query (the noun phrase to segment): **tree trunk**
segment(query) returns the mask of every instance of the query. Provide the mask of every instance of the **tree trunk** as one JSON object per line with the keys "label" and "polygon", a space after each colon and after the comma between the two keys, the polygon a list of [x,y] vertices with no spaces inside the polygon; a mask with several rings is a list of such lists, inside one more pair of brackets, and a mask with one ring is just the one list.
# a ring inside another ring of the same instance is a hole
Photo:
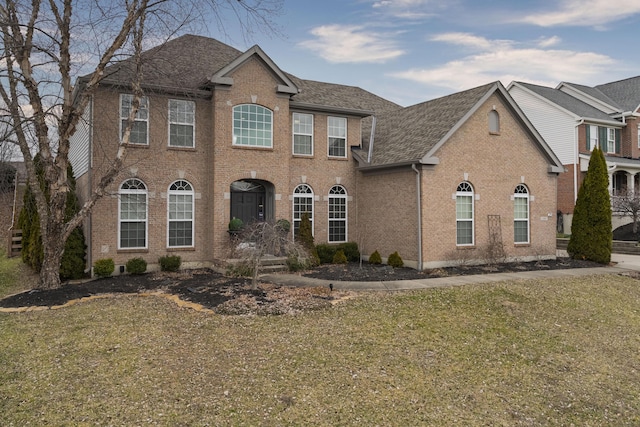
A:
{"label": "tree trunk", "polygon": [[61,236],[53,236],[49,234],[47,241],[43,243],[44,255],[39,280],[38,289],[53,289],[61,287],[60,272],[60,266],[65,243]]}

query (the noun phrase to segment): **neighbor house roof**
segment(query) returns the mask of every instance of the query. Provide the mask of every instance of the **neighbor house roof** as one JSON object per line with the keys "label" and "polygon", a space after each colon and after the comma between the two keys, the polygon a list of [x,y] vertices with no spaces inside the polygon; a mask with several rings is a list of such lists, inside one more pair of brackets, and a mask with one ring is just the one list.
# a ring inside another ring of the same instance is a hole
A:
{"label": "neighbor house roof", "polygon": [[448,140],[451,135],[463,125],[466,121],[492,94],[497,93],[504,98],[511,111],[529,132],[549,160],[553,172],[561,172],[563,168],[561,163],[510,96],[499,81],[488,84],[440,98],[379,115],[376,122],[375,135],[371,159],[368,163],[366,148],[356,151],[361,168],[380,168],[419,163],[426,164],[433,164],[439,161],[434,155],[437,149]]}
{"label": "neighbor house roof", "polygon": [[[277,66],[257,45],[244,52],[211,38],[194,35],[183,35],[144,52],[143,57],[144,65],[142,86],[147,89],[179,93],[184,92],[210,96],[212,85],[230,83],[226,76],[249,57],[256,55],[268,66],[282,83],[277,89],[292,95],[292,106],[302,108],[313,106],[331,110],[350,112],[363,116],[369,115],[377,111],[387,111],[401,107],[358,87],[304,80],[282,71]],[[105,71],[105,78],[101,83],[119,86],[129,86],[134,64],[129,58],[108,67]]]}
{"label": "neighbor house roof", "polygon": [[617,102],[623,112],[635,112],[640,105],[640,75],[622,80],[596,86],[595,88],[610,98]]}

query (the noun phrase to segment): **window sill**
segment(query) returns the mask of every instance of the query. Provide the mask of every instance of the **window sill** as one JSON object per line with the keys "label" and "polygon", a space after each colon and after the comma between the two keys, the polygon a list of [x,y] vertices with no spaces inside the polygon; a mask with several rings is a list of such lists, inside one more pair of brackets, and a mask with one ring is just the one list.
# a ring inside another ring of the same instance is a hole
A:
{"label": "window sill", "polygon": [[312,159],[314,158],[314,156],[313,154],[309,155],[305,154],[299,154],[293,153],[292,156],[294,158]]}
{"label": "window sill", "polygon": [[149,148],[149,144],[128,143],[122,143],[120,144],[128,148],[136,148],[147,149]]}
{"label": "window sill", "polygon": [[456,245],[456,249],[459,250],[469,250],[476,249],[476,246],[474,245]]}
{"label": "window sill", "polygon": [[268,151],[274,151],[273,147],[266,147],[250,146],[236,145],[232,145],[232,148],[237,149],[249,150]]}
{"label": "window sill", "polygon": [[166,248],[167,252],[183,252],[194,251],[197,249],[194,247],[168,247]]}
{"label": "window sill", "polygon": [[521,247],[525,248],[526,247],[531,247],[531,244],[529,243],[514,243],[514,247],[518,247],[517,248]]}
{"label": "window sill", "polygon": [[133,248],[129,249],[117,249],[116,253],[147,253],[149,252],[148,248]]}
{"label": "window sill", "polygon": [[190,152],[195,152],[197,151],[195,147],[189,147],[171,146],[170,145],[166,147],[169,150],[179,151]]}
{"label": "window sill", "polygon": [[328,156],[328,160],[346,161],[350,160],[347,158],[349,157],[340,157]]}
{"label": "window sill", "polygon": [[500,132],[491,132],[490,130],[489,135],[498,136],[500,135]]}

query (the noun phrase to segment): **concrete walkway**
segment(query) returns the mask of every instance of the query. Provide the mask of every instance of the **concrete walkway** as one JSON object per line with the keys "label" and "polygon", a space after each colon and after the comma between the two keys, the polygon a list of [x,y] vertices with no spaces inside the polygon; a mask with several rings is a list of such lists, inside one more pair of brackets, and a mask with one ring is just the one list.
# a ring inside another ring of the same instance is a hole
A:
{"label": "concrete walkway", "polygon": [[631,271],[640,271],[640,256],[612,254],[612,266],[590,268],[527,271],[519,272],[458,276],[410,280],[386,281],[339,281],[311,278],[293,274],[269,274],[261,276],[261,278],[272,283],[288,286],[309,287],[328,287],[331,283],[335,290],[389,291],[398,290],[412,290],[442,287],[459,286],[470,284],[488,283],[512,280],[520,280],[569,277],[576,277],[597,274],[618,274]]}

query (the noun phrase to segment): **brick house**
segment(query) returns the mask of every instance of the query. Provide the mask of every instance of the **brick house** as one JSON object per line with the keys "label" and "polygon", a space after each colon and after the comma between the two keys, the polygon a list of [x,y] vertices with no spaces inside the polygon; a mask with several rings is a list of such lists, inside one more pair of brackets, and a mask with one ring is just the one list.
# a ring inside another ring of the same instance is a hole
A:
{"label": "brick house", "polygon": [[[578,191],[587,169],[592,149],[597,145],[604,151],[609,173],[609,187],[612,198],[640,188],[640,124],[638,117],[640,102],[640,76],[592,87],[564,82],[553,88],[521,82],[512,82],[507,89],[564,165],[568,173],[560,175],[558,186],[558,210],[562,215],[564,232],[570,233],[572,216]],[[629,218],[614,213],[613,224],[614,229],[630,221]]]}
{"label": "brick house", "polygon": [[[85,223],[89,265],[101,258],[112,258],[120,266],[133,257],[143,257],[154,268],[160,255],[179,254],[185,267],[208,266],[228,258],[233,244],[227,231],[230,218],[237,217],[244,221],[288,219],[296,232],[303,212],[310,212],[315,242],[360,242],[365,256],[378,247],[384,257],[397,249],[410,266],[419,267],[441,262],[458,248],[479,248],[489,240],[485,216],[492,213],[502,218],[503,239],[511,241],[515,205],[520,209],[518,244],[508,246],[509,257],[555,256],[554,225],[546,216],[555,213],[555,193],[559,163],[499,83],[451,96],[444,109],[430,117],[424,113],[427,103],[405,109],[360,88],[305,80],[282,71],[257,45],[244,52],[209,38],[185,35],[144,53],[143,107],[138,113],[127,152],[126,165]],[[115,154],[132,99],[128,85],[129,63],[124,61],[109,68],[73,138],[70,153],[81,201],[85,199]],[[416,153],[419,145],[426,156],[397,159],[392,152]],[[465,206],[472,217],[456,220],[456,203]],[[466,235],[456,244],[456,226]],[[420,127],[403,126],[412,121],[420,122]],[[417,204],[416,187],[421,191],[421,203]],[[412,133],[426,131],[427,139]]]}

